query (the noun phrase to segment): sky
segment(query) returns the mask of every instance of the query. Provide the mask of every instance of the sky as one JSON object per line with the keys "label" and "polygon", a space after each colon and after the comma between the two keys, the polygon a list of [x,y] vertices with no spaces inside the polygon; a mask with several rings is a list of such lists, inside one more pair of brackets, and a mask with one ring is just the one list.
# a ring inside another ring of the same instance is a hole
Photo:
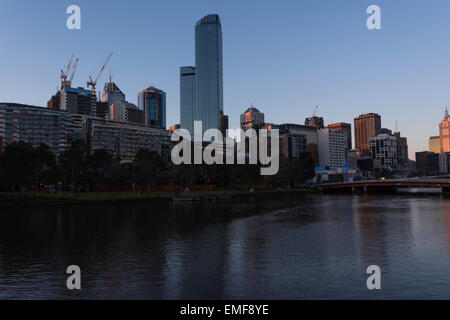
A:
{"label": "sky", "polygon": [[[399,131],[407,137],[411,160],[416,151],[428,150],[428,137],[439,134],[438,125],[444,114],[444,107],[450,104],[450,0],[389,0],[282,0],[278,1],[256,0],[170,0],[160,1],[138,0],[119,1],[51,0],[0,0],[0,101],[45,106],[59,84],[60,71],[73,53],[80,59],[73,86],[86,86],[88,76],[97,72],[110,52],[114,53],[96,89],[102,89],[110,74],[132,104],[137,102],[137,92],[153,85],[167,92],[167,126],[179,123],[179,67],[195,63],[194,28],[196,21],[206,14],[217,13],[222,19],[224,72],[224,112],[230,116],[230,128],[239,128],[239,115],[252,104],[265,113],[266,123],[304,123],[304,119],[312,115],[315,105],[319,105],[318,116],[324,117],[326,123],[350,122],[361,113],[373,112],[381,114],[383,127],[395,130],[397,121]],[[81,7],[81,30],[68,30],[66,8],[73,4]],[[381,9],[381,30],[369,30],[366,26],[368,5],[378,5]]]}

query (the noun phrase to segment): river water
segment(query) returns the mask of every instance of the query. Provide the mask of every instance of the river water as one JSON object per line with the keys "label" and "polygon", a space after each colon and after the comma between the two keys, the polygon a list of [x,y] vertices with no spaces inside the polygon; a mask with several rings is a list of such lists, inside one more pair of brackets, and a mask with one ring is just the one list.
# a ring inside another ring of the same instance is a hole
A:
{"label": "river water", "polygon": [[[175,203],[165,202],[14,209],[0,209],[0,299],[274,299],[450,299],[450,199],[431,195],[329,195],[305,194],[301,195],[281,195],[201,203]],[[68,265],[78,265],[82,271],[81,291],[69,291],[66,286]],[[367,269],[371,264],[381,267],[381,290],[367,290]]]}

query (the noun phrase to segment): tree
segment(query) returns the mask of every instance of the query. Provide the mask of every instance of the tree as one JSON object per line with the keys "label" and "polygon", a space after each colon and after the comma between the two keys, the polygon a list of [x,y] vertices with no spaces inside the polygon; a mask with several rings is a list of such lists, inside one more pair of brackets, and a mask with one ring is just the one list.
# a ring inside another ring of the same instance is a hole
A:
{"label": "tree", "polygon": [[11,144],[6,147],[1,158],[1,163],[2,173],[1,180],[4,186],[15,192],[18,187],[31,185],[33,182],[33,178],[35,173],[33,160],[34,150],[31,144],[20,141],[21,142]]}
{"label": "tree", "polygon": [[136,175],[139,183],[142,187],[149,186],[152,191],[153,184],[160,176],[161,171],[165,168],[164,163],[160,156],[157,152],[151,151],[144,149],[137,151],[135,163],[136,169]]}
{"label": "tree", "polygon": [[62,153],[60,156],[59,161],[64,178],[65,182],[71,186],[71,191],[73,192],[76,186],[80,181],[85,173],[84,170],[86,165],[86,161],[89,154],[89,150],[85,143],[81,140],[76,140],[78,141],[73,142],[70,148]]}
{"label": "tree", "polygon": [[33,149],[32,154],[32,163],[35,191],[37,191],[40,183],[44,184],[51,181],[55,182],[55,174],[57,171],[57,165],[55,156],[47,145],[42,144],[38,147]]}

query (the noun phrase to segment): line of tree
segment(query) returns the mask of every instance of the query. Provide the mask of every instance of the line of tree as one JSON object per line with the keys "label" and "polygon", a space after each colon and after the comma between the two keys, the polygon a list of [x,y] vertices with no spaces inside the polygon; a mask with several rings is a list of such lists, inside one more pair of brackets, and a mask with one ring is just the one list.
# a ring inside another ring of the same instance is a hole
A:
{"label": "line of tree", "polygon": [[45,186],[59,186],[63,189],[75,191],[81,188],[86,191],[95,191],[95,186],[100,185],[112,186],[114,190],[119,186],[138,186],[142,189],[152,189],[155,185],[170,184],[189,187],[195,184],[214,185],[220,188],[230,188],[234,185],[246,185],[253,188],[258,185],[263,185],[275,187],[284,186],[298,187],[314,176],[314,164],[310,153],[304,153],[299,159],[291,160],[282,159],[278,175],[267,177],[260,176],[260,165],[173,165],[169,159],[162,158],[159,153],[143,149],[138,151],[134,161],[123,163],[118,159],[114,159],[110,152],[104,149],[96,150],[92,152],[87,144],[80,140],[75,142],[57,158],[47,146],[43,144],[36,148],[25,142],[12,143],[6,147],[0,159],[0,188],[6,191],[22,191],[31,188],[38,190]]}

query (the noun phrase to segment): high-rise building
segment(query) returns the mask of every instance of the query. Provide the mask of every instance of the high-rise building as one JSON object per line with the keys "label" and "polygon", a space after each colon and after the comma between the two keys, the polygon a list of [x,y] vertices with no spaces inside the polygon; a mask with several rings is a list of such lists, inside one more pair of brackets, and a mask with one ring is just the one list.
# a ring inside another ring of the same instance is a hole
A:
{"label": "high-rise building", "polygon": [[438,136],[433,136],[429,138],[429,151],[435,153],[440,153],[440,137]]}
{"label": "high-rise building", "polygon": [[348,162],[348,143],[347,132],[343,130],[329,128],[326,128],[318,130],[319,161],[319,165],[323,168],[335,169],[339,168],[343,168]]}
{"label": "high-rise building", "polygon": [[251,107],[247,109],[244,113],[240,115],[240,123],[241,129],[246,130],[251,128],[256,130],[261,128],[264,124],[265,118],[264,113],[262,113],[256,108],[252,106]]}
{"label": "high-rise building", "polygon": [[439,173],[440,169],[440,155],[432,152],[426,151],[422,151],[424,152],[416,152],[416,168],[420,176],[431,176],[436,175]]}
{"label": "high-rise building", "polygon": [[358,117],[354,119],[355,143],[355,149],[361,150],[369,150],[370,146],[369,139],[380,134],[381,128],[381,119],[380,115],[373,113],[369,113],[367,114],[363,114]]}
{"label": "high-rise building", "polygon": [[196,71],[195,67],[189,66],[185,66],[180,68],[180,124],[181,128],[189,131],[192,136],[194,128],[194,122],[196,91]]}
{"label": "high-rise building", "polygon": [[318,129],[322,129],[325,127],[324,124],[324,120],[322,117],[312,116],[314,117],[306,118],[305,121],[305,126],[315,127]]}
{"label": "high-rise building", "polygon": [[87,115],[95,117],[97,116],[97,97],[91,90],[87,90],[81,87],[75,88],[69,87],[67,86],[62,89],[61,94],[61,104],[60,106],[62,111],[66,111],[73,114],[78,114]]}
{"label": "high-rise building", "polygon": [[352,150],[352,133],[351,124],[347,123],[342,123],[336,123],[328,125],[328,128],[332,129],[341,130],[345,131],[347,133],[348,145],[348,149],[349,151]]}
{"label": "high-rise building", "polygon": [[196,96],[194,117],[196,121],[201,121],[203,132],[212,128],[219,129],[220,125],[219,113],[224,111],[223,104],[223,67],[222,44],[222,29],[219,15],[215,14],[203,16],[196,24],[195,29],[195,52],[196,82]]}
{"label": "high-rise building", "polygon": [[371,156],[374,161],[374,167],[380,169],[387,169],[394,170],[397,166],[398,161],[397,148],[397,137],[387,134],[381,134],[369,138],[370,144],[370,148]]}
{"label": "high-rise building", "polygon": [[103,91],[101,100],[102,102],[106,102],[108,105],[108,107],[117,102],[124,102],[125,100],[125,95],[119,88],[116,84],[110,80],[110,82],[105,83],[105,86]]}
{"label": "high-rise building", "polygon": [[163,91],[154,87],[150,87],[138,93],[138,106],[144,113],[144,123],[147,125],[160,128],[166,128],[166,93]]}
{"label": "high-rise building", "polygon": [[272,128],[280,130],[279,131],[280,136],[286,134],[286,133],[293,136],[306,136],[306,151],[311,153],[313,160],[315,164],[319,164],[318,135],[318,131],[316,127],[313,127],[296,124],[285,124],[277,125],[265,123],[263,127],[264,129],[268,129],[270,131]]}
{"label": "high-rise building", "polygon": [[120,122],[135,123],[144,124],[144,112],[135,105],[125,101],[117,101],[109,106],[109,120]]}
{"label": "high-rise building", "polygon": [[446,107],[445,112],[444,118],[440,123],[439,127],[440,133],[440,152],[442,152],[446,153],[450,152],[450,120],[448,110]]}
{"label": "high-rise building", "polygon": [[280,156],[286,159],[298,159],[301,155],[307,151],[307,140],[305,135],[292,134],[288,133],[284,133],[280,135]]}

